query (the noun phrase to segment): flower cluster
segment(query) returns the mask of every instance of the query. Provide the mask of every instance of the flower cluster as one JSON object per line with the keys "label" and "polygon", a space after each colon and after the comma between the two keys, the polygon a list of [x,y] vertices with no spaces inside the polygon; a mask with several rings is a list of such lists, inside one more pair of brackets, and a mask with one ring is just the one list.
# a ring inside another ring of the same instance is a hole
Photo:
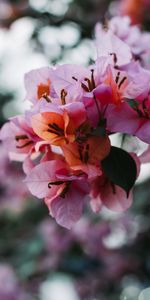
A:
{"label": "flower cluster", "polygon": [[46,67],[31,71],[25,75],[26,99],[32,103],[31,109],[25,112],[24,116],[14,117],[2,127],[0,136],[12,159],[22,160],[24,171],[27,175],[25,181],[31,193],[38,198],[44,198],[50,213],[60,225],[69,228],[81,217],[83,207],[85,202],[89,202],[94,211],[98,212],[103,205],[112,210],[121,211],[128,209],[132,202],[132,188],[139,174],[140,161],[135,153],[128,153],[123,149],[111,146],[110,136],[115,133],[122,133],[137,137],[146,143],[150,144],[150,72],[142,67],[139,61],[135,61],[132,50],[129,45],[113,34],[112,30],[108,30],[101,33],[101,37],[97,42],[98,57],[94,63],[88,67],[70,64]]}
{"label": "flower cluster", "polygon": [[[127,16],[116,16],[111,19],[107,22],[106,27],[109,27],[110,31],[116,35],[123,41],[128,44],[131,50],[133,56],[135,60],[139,60],[141,65],[148,69],[150,69],[150,33],[148,32],[142,31],[140,26],[138,25],[134,25],[131,23],[131,19]],[[97,46],[101,43],[101,39],[102,35],[105,30],[105,25],[104,27],[101,23],[97,23],[95,29],[95,33]]]}

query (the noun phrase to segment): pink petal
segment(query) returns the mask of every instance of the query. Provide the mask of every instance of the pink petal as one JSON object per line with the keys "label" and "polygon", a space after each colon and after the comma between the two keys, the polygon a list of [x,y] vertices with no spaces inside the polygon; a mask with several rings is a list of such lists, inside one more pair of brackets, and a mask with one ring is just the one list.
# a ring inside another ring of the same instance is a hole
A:
{"label": "pink petal", "polygon": [[105,84],[100,84],[93,92],[96,97],[96,99],[98,99],[99,100],[101,104],[105,105],[112,102],[112,88],[109,86]]}
{"label": "pink petal", "polygon": [[31,159],[30,156],[27,156],[23,163],[23,170],[25,174],[28,174],[35,166],[35,165]]}
{"label": "pink petal", "polygon": [[109,209],[117,212],[121,212],[126,210],[131,206],[132,202],[132,193],[131,191],[127,199],[127,197],[126,193],[123,189],[118,186],[115,185],[115,193],[113,193],[112,187],[110,183],[101,188],[100,194],[100,198],[103,204]]}
{"label": "pink petal", "polygon": [[62,108],[67,111],[68,114],[70,118],[73,122],[75,124],[76,128],[78,127],[85,122],[87,116],[86,115],[86,111],[83,103],[81,102],[77,102],[75,103],[71,103],[64,106]]}
{"label": "pink petal", "polygon": [[150,120],[146,120],[142,126],[136,131],[136,136],[144,142],[150,144]]}
{"label": "pink petal", "polygon": [[40,83],[48,83],[46,82],[50,79],[52,71],[53,70],[48,67],[41,67],[43,68],[35,69],[25,74],[24,81],[26,92],[26,99],[31,101],[34,103],[36,103],[37,97],[37,88]]}
{"label": "pink petal", "polygon": [[58,224],[69,229],[80,219],[82,213],[84,202],[84,198],[85,194],[82,190],[78,190],[78,186],[77,185],[73,183],[69,190],[65,196],[65,198],[58,197],[52,201],[48,199],[44,200],[49,208],[50,212],[50,213],[56,220]]}
{"label": "pink petal", "polygon": [[113,55],[111,55],[111,53],[115,53],[117,58],[117,66],[122,66],[129,63],[131,61],[132,57],[131,50],[130,52],[130,47],[116,36],[109,30],[110,31],[107,31],[101,30],[101,33],[96,41],[96,45],[98,54],[98,57],[102,57],[102,56],[111,58],[110,59],[110,63],[113,64],[114,64],[113,59]]}
{"label": "pink petal", "polygon": [[40,164],[33,168],[29,174],[27,176],[25,180],[26,184],[27,184],[28,188],[33,195],[39,198],[47,197],[48,195],[52,197],[56,192],[58,190],[59,186],[54,186],[51,188],[47,187],[49,182],[57,180],[56,175],[57,170],[59,170],[65,168],[66,165],[60,160],[54,161],[56,160],[51,160],[53,161],[44,162]]}
{"label": "pink petal", "polygon": [[136,132],[140,125],[141,121],[137,113],[126,103],[122,103],[121,105],[117,107],[113,105],[109,105],[109,106],[106,111],[105,117],[107,118],[107,127],[110,132],[119,132],[126,133],[130,134],[135,135]]}
{"label": "pink petal", "polygon": [[[89,70],[79,65],[68,64],[61,66],[58,66],[54,72],[53,79],[54,88],[59,98],[62,90],[65,89],[67,93],[67,94],[66,98],[68,102],[73,102],[77,100],[81,99],[81,98],[83,94],[83,90],[81,87],[81,79],[82,81],[85,77],[89,77],[90,75],[88,74],[90,74]],[[77,81],[74,79],[73,78],[73,77],[77,79]]]}
{"label": "pink petal", "polygon": [[150,146],[148,146],[148,148],[141,154],[139,158],[142,164],[149,163],[150,161]]}
{"label": "pink petal", "polygon": [[95,101],[93,97],[93,93],[86,93],[88,94],[83,97],[83,103],[84,103],[87,114],[87,116],[92,126],[95,127],[97,126],[99,119],[99,114]]}

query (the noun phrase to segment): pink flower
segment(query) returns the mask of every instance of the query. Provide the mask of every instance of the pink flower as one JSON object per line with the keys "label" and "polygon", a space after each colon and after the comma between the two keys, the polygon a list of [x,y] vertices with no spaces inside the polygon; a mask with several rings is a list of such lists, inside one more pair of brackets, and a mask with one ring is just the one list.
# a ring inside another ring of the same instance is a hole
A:
{"label": "pink flower", "polygon": [[88,187],[84,177],[78,176],[73,175],[64,162],[60,160],[54,160],[41,163],[31,170],[31,171],[27,176],[25,181],[31,193],[36,196],[40,198],[45,198],[45,202],[49,209],[50,213],[56,220],[59,224],[67,228],[71,228],[76,221],[78,221],[81,215],[84,202],[84,198],[88,193]]}
{"label": "pink flower", "polygon": [[[120,39],[130,46],[131,51],[134,57],[140,61],[144,66],[149,68],[149,64],[150,46],[150,34],[147,32],[141,31],[141,28],[137,25],[132,25],[131,23],[131,19],[127,16],[117,16],[112,18],[108,21],[107,25],[110,31],[114,34]],[[98,23],[99,24],[96,24],[95,30],[96,40],[100,42],[101,35],[104,30],[102,27],[102,24]]]}
{"label": "pink flower", "polygon": [[6,123],[2,128],[0,132],[0,138],[3,142],[8,151],[18,155],[15,157],[19,157],[23,159],[30,153],[31,153],[34,148],[35,144],[40,140],[38,136],[36,136],[32,128],[28,126],[26,122],[24,117],[19,116],[11,119],[10,122]]}
{"label": "pink flower", "polygon": [[120,187],[116,185],[113,185],[103,174],[101,177],[97,177],[97,179],[92,183],[91,200],[91,206],[94,212],[98,212],[102,207],[103,205],[107,207],[109,209],[117,212],[121,212],[126,210],[131,206],[132,202],[132,195],[131,191],[129,195],[127,198],[126,192]]}
{"label": "pink flower", "polygon": [[[117,212],[121,212],[126,210],[131,206],[132,202],[132,190],[127,197],[126,191],[117,185],[113,184],[107,177],[104,173],[103,174],[92,181],[91,182],[91,190],[90,194],[91,198],[91,206],[94,212],[98,212],[102,207],[103,205],[107,207],[109,209]],[[139,176],[140,168],[140,161],[137,156],[133,153],[131,153],[131,155],[135,161],[137,169],[137,177]]]}
{"label": "pink flower", "polygon": [[144,98],[148,97],[150,89],[150,71],[145,69],[140,66],[139,62],[132,62],[123,68],[126,72],[128,79],[128,84],[125,90],[124,97],[130,99],[136,99],[139,101],[143,101]]}
{"label": "pink flower", "polygon": [[66,104],[76,101],[80,101],[82,98],[84,90],[83,90],[82,86],[82,82],[85,78],[89,78],[90,76],[90,70],[79,65],[67,64],[62,66],[57,66],[53,74],[53,85],[59,99],[63,98],[63,93],[64,95]]}
{"label": "pink flower", "polygon": [[[110,106],[106,112],[107,125],[107,129],[111,132],[120,132],[129,134],[137,136],[138,138],[146,143],[150,144],[150,116],[149,112],[150,108],[149,104],[149,100],[145,101],[144,99],[143,102],[139,103],[140,102],[133,101],[133,108],[128,104],[127,103],[123,103],[120,107]],[[108,116],[112,116],[111,118]]]}
{"label": "pink flower", "polygon": [[42,68],[37,69],[30,71],[31,72],[25,74],[24,82],[25,82],[26,95],[25,99],[31,101],[34,105],[38,101],[45,98],[45,99],[49,100],[49,97],[54,94],[55,94],[52,86],[51,77],[53,73],[53,69],[48,67],[44,67]]}
{"label": "pink flower", "polygon": [[112,31],[110,30],[107,31],[100,28],[101,27],[97,25],[96,36],[96,40],[95,42],[97,50],[97,56],[100,57],[106,57],[109,59],[109,63],[113,65],[114,66],[121,66],[127,64],[131,61],[132,57],[131,51],[129,46],[120,39],[115,35],[114,35]]}

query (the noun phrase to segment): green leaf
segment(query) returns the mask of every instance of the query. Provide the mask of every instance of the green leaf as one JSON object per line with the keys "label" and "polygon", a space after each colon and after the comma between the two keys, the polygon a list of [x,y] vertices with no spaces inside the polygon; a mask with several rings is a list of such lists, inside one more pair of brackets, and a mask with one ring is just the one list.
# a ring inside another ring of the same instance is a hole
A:
{"label": "green leaf", "polygon": [[117,147],[112,146],[109,155],[101,162],[102,168],[104,172],[111,182],[119,186],[126,191],[128,197],[130,191],[134,184],[136,180],[137,175],[137,171],[136,164],[133,158],[124,150]]}
{"label": "green leaf", "polygon": [[139,104],[139,102],[133,99],[127,99],[127,103],[129,104],[131,108],[136,109],[138,108]]}

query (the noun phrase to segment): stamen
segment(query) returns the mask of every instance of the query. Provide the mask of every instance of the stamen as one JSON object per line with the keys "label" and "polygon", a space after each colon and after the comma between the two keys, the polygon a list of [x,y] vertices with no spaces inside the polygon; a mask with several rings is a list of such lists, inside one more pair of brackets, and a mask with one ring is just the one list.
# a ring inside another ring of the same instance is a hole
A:
{"label": "stamen", "polygon": [[117,62],[117,57],[116,53],[110,53],[111,56],[113,56],[114,65],[116,66]]}
{"label": "stamen", "polygon": [[50,129],[46,130],[51,133],[55,134],[59,136],[62,136],[62,134],[56,131]]}
{"label": "stamen", "polygon": [[96,86],[95,84],[94,73],[94,69],[91,69],[91,80],[92,88],[93,90]]}
{"label": "stamen", "polygon": [[92,91],[93,90],[91,82],[89,78],[85,78],[84,80],[88,83],[88,87],[89,91]]}
{"label": "stamen", "polygon": [[72,76],[72,78],[73,80],[78,81],[78,79],[76,77]]}
{"label": "stamen", "polygon": [[51,126],[55,129],[55,128],[63,133],[64,133],[64,130],[55,123],[54,122]]}
{"label": "stamen", "polygon": [[122,85],[127,78],[128,77],[124,77],[119,84],[118,87],[120,89]]}
{"label": "stamen", "polygon": [[24,148],[33,143],[33,141],[30,141],[25,144],[20,146],[17,145],[16,148],[20,149]]}
{"label": "stamen", "polygon": [[18,135],[15,137],[16,141],[27,139],[28,139],[27,135]]}
{"label": "stamen", "polygon": [[49,103],[51,103],[52,102],[49,96],[46,94],[46,93],[41,96]]}
{"label": "stamen", "polygon": [[66,182],[66,185],[63,190],[60,194],[59,196],[63,198],[65,198],[65,196],[68,191],[71,184],[71,181],[67,181],[69,182]]}
{"label": "stamen", "polygon": [[61,93],[61,99],[62,105],[65,105],[66,104],[66,100],[65,99],[67,95],[67,93],[64,88],[63,90],[62,88]]}
{"label": "stamen", "polygon": [[83,91],[89,92],[89,90],[87,86],[83,83],[81,83],[81,87],[85,90]]}
{"label": "stamen", "polygon": [[48,127],[47,131],[49,132],[60,136],[64,135],[64,130],[61,128],[55,123],[51,124],[48,124],[49,129]]}
{"label": "stamen", "polygon": [[49,182],[48,184],[48,188],[51,188],[51,185],[60,185],[66,183],[63,181],[56,181],[54,182]]}
{"label": "stamen", "polygon": [[117,85],[119,80],[120,74],[120,72],[118,72],[115,80],[115,81]]}
{"label": "stamen", "polygon": [[61,128],[55,123],[51,124],[49,124],[49,126],[63,133],[64,133],[64,130]]}

